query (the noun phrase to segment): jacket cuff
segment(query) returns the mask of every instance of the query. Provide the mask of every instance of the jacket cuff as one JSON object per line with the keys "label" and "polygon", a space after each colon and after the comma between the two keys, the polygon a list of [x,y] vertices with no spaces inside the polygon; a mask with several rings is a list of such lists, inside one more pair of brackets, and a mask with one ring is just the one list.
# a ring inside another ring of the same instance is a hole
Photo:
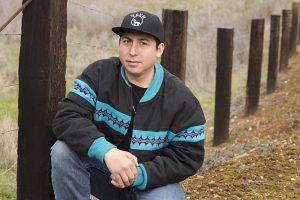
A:
{"label": "jacket cuff", "polygon": [[95,158],[99,160],[103,163],[104,163],[104,157],[107,152],[111,149],[116,147],[116,146],[112,144],[105,139],[105,137],[100,137],[93,142],[88,151],[88,156],[92,158]]}
{"label": "jacket cuff", "polygon": [[139,164],[137,168],[137,178],[134,182],[132,186],[137,188],[141,190],[144,190],[146,188],[147,182],[147,174],[145,169],[143,165],[144,164]]}

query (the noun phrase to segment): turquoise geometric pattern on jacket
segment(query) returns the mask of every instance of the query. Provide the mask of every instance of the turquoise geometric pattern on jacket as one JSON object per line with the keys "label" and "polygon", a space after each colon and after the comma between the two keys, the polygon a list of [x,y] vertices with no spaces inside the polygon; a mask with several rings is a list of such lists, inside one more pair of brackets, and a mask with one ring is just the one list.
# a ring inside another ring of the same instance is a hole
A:
{"label": "turquoise geometric pattern on jacket", "polygon": [[94,91],[84,82],[78,79],[75,79],[74,84],[74,88],[69,91],[73,93],[74,93],[80,96],[86,100],[88,102],[89,102],[94,108],[97,100],[97,97]]}
{"label": "turquoise geometric pattern on jacket", "polygon": [[188,142],[198,142],[205,139],[205,135],[204,131],[205,125],[200,125],[198,126],[194,126],[184,130],[178,133],[174,139],[173,140],[173,141]]}
{"label": "turquoise geometric pattern on jacket", "polygon": [[130,121],[131,121],[131,117],[118,111],[109,105],[105,103],[98,101],[96,103],[96,107],[94,115],[94,120],[100,122],[98,121],[102,121],[105,122],[108,126],[114,130],[119,132],[125,135],[129,127]]}
{"label": "turquoise geometric pattern on jacket", "polygon": [[171,132],[167,131],[159,131],[157,132],[151,131],[133,130],[132,138],[130,146],[131,149],[142,150],[157,150],[166,147],[175,136],[175,134]]}

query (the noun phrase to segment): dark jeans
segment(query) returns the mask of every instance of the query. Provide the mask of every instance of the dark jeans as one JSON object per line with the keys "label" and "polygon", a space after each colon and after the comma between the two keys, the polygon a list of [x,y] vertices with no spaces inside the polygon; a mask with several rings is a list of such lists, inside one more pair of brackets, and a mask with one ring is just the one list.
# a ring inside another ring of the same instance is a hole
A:
{"label": "dark jeans", "polygon": [[110,173],[106,166],[99,161],[85,156],[78,155],[73,151],[62,141],[57,141],[53,146],[51,150],[52,174],[52,181],[55,197],[56,200],[87,200],[91,194],[102,200],[180,200],[184,200],[184,194],[179,183],[171,184],[161,187],[146,191],[137,190],[136,188],[130,187],[123,189],[116,188],[111,184]]}

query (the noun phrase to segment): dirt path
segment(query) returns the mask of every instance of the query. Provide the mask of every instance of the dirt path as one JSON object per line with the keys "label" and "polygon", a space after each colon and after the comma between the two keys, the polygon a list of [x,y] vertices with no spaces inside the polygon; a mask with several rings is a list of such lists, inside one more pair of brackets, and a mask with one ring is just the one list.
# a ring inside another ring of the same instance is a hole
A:
{"label": "dirt path", "polygon": [[196,175],[184,181],[183,185],[187,194],[187,198],[192,200],[203,199],[300,199],[300,52],[290,59],[288,71],[283,74],[283,78],[279,81],[277,91],[271,94],[263,94],[260,99],[260,106],[258,111],[255,115],[248,117],[236,117],[232,119],[230,126],[230,132],[231,136],[229,142],[216,148],[211,147],[210,143],[207,144],[207,156],[203,170]]}

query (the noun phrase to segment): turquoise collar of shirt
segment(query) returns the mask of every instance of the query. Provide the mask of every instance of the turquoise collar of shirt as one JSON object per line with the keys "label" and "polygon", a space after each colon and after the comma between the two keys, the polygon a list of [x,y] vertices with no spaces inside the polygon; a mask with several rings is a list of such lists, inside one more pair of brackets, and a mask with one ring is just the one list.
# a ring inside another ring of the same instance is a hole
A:
{"label": "turquoise collar of shirt", "polygon": [[[154,77],[150,85],[147,89],[144,95],[140,101],[140,103],[146,102],[152,99],[158,92],[162,84],[164,75],[164,71],[163,68],[159,62],[155,62],[155,72]],[[131,85],[127,79],[124,67],[123,65],[121,68],[121,74],[123,79],[128,86],[131,87]]]}

